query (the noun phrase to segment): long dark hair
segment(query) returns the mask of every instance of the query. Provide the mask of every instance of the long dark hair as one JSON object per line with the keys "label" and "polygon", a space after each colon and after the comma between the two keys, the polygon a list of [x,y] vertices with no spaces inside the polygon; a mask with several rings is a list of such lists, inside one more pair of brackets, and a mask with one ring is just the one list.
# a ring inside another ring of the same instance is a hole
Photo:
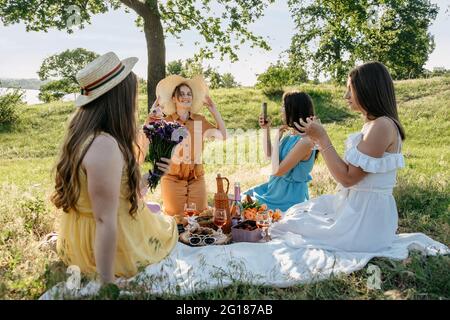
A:
{"label": "long dark hair", "polygon": [[386,67],[381,62],[369,62],[354,68],[349,75],[352,87],[355,90],[356,98],[359,104],[367,113],[368,119],[374,119],[383,116],[387,116],[395,122],[403,141],[405,138],[405,132],[403,127],[400,122],[398,115],[394,86],[393,81]]}
{"label": "long dark hair", "polygon": [[[285,92],[282,98],[286,119],[286,125],[297,130],[294,125],[294,121],[298,123],[300,117],[305,123],[307,118],[315,115],[314,105],[312,99],[307,93],[303,92],[291,91],[293,92]],[[318,150],[316,150],[315,159],[317,159],[318,155]]]}
{"label": "long dark hair", "polygon": [[284,92],[282,99],[285,111],[286,119],[286,124],[290,127],[295,129],[294,122],[298,122],[300,118],[306,122],[306,119],[311,116],[315,116],[314,107],[311,97],[306,93],[293,91],[295,92]]}
{"label": "long dark hair", "polygon": [[128,193],[127,197],[131,204],[129,212],[131,216],[138,210],[138,187],[140,183],[140,172],[135,153],[138,147],[136,140],[137,76],[131,72],[125,79],[112,89],[98,98],[76,110],[69,124],[67,132],[56,167],[55,184],[55,190],[51,199],[57,208],[62,208],[65,213],[72,209],[77,211],[76,204],[80,194],[80,182],[78,173],[83,159],[93,140],[83,149],[85,142],[92,135],[97,136],[103,131],[115,138],[122,153],[126,164],[128,180]]}

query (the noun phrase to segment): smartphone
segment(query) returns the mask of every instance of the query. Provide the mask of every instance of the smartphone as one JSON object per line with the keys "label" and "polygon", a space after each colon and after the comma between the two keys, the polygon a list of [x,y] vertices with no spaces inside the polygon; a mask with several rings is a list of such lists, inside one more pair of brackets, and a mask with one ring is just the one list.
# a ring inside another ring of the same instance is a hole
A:
{"label": "smartphone", "polygon": [[267,104],[268,103],[264,102],[262,104],[262,112],[265,124],[266,122],[267,124]]}

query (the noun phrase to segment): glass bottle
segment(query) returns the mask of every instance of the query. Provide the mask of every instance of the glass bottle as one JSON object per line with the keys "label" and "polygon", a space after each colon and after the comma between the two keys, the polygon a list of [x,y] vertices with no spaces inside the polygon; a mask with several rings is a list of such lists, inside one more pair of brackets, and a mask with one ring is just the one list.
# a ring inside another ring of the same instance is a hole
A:
{"label": "glass bottle", "polygon": [[241,200],[241,193],[240,184],[239,182],[235,182],[234,187],[234,199],[232,203],[231,210],[232,222],[232,226],[234,226],[241,222],[242,222],[243,218],[242,217],[243,212],[243,208]]}

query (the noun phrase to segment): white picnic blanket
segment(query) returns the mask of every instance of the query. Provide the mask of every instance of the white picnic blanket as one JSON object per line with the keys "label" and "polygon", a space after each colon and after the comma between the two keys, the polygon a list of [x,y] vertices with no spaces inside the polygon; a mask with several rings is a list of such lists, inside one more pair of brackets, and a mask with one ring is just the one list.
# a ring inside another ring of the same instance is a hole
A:
{"label": "white picnic blanket", "polygon": [[[425,255],[450,254],[450,250],[447,246],[435,241],[422,233],[398,234],[392,247],[384,251],[367,253],[361,252],[339,252],[299,246],[294,237],[289,236],[266,243],[236,243],[220,246],[192,247],[178,243],[170,255],[160,262],[149,266],[136,276],[126,281],[145,289],[145,291],[154,294],[169,293],[182,295],[227,286],[234,281],[279,287],[287,287],[299,284],[322,280],[341,273],[347,274],[362,269],[373,257],[383,257],[398,260],[407,259],[410,250],[418,250]],[[45,293],[40,300],[59,299],[70,296],[80,298],[94,294],[100,288],[98,283],[92,282],[81,288],[69,290],[64,283],[60,283]]]}

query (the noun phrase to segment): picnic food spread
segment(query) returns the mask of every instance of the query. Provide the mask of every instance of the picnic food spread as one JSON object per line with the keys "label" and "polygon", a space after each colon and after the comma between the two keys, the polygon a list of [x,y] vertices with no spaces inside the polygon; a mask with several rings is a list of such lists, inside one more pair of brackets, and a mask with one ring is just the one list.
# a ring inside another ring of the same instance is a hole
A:
{"label": "picnic food spread", "polygon": [[[174,216],[179,226],[180,234],[179,240],[184,243],[193,246],[197,246],[227,244],[233,242],[258,242],[262,239],[261,232],[261,228],[268,228],[271,222],[279,221],[282,217],[281,210],[268,210],[267,206],[258,202],[248,195],[241,202],[240,195],[235,194],[234,200],[230,199],[228,195],[230,182],[227,178],[217,174],[216,180],[217,186],[217,191],[214,196],[214,208],[209,207],[201,211],[196,210],[189,213],[185,210],[182,214]],[[226,219],[219,221],[217,215],[220,210],[226,212]],[[240,210],[230,210],[230,202],[232,201],[235,208],[237,200]],[[261,221],[261,215],[266,214],[266,221]],[[234,217],[235,223],[231,226],[231,222]],[[223,227],[223,232],[219,229],[218,227]],[[234,185],[239,187],[239,182]],[[226,181],[226,187],[223,186]]]}

